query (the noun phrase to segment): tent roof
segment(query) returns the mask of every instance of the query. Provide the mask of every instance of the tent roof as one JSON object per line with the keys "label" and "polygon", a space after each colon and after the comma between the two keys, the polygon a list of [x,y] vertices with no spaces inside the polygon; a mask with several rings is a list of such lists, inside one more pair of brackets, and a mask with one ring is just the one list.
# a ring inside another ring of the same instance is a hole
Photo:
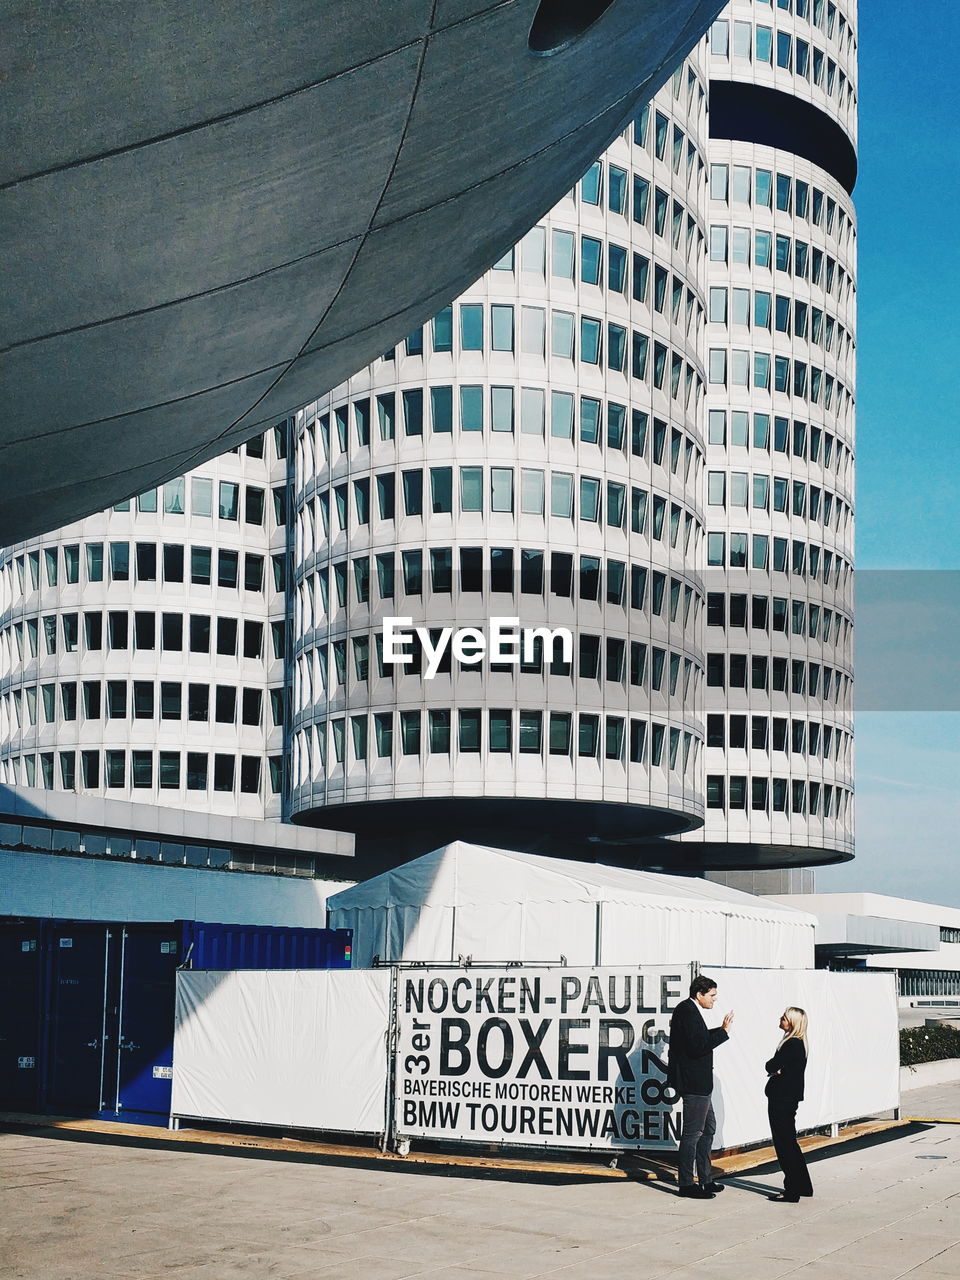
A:
{"label": "tent roof", "polygon": [[605,901],[656,907],[668,910],[742,916],[813,927],[816,919],[805,912],[705,880],[565,860],[456,841],[328,898],[328,907],[331,911],[392,906],[421,908],[457,905]]}

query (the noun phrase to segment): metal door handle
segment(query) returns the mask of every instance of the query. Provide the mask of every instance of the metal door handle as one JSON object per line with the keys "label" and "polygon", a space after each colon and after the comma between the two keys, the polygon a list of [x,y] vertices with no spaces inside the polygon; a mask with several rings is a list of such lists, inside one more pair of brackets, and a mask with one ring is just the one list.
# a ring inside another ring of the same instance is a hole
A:
{"label": "metal door handle", "polygon": [[120,1050],[135,1050],[140,1048],[141,1046],[130,1041],[125,1041],[121,1040],[120,1045]]}
{"label": "metal door handle", "polygon": [[86,1043],[86,1047],[94,1048],[94,1049],[98,1048],[100,1043],[98,1038],[94,1040]]}

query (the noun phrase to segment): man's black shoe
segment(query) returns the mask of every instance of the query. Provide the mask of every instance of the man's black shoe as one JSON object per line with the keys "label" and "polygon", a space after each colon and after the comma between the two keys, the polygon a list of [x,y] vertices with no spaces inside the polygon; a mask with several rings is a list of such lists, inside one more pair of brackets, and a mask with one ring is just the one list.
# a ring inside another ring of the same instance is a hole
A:
{"label": "man's black shoe", "polygon": [[707,1188],[694,1184],[679,1186],[678,1191],[679,1196],[687,1198],[702,1199],[709,1199],[714,1198],[714,1193]]}
{"label": "man's black shoe", "polygon": [[769,1198],[772,1202],[789,1203],[799,1203],[800,1196],[794,1195],[788,1195],[785,1193],[780,1193],[770,1196]]}
{"label": "man's black shoe", "polygon": [[705,1189],[710,1192],[716,1194],[725,1191],[725,1185],[716,1181],[712,1181],[712,1182],[705,1184]]}

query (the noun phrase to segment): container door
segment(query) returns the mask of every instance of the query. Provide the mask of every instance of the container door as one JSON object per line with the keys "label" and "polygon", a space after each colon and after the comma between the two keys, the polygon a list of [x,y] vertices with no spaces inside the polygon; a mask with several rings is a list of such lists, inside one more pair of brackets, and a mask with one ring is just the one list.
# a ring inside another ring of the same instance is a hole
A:
{"label": "container door", "polygon": [[48,1110],[95,1112],[103,1108],[108,1069],[114,1050],[109,1027],[112,968],[110,964],[111,930],[105,926],[58,922],[50,930],[49,1049],[45,1101]]}
{"label": "container door", "polygon": [[117,1092],[117,1107],[120,1111],[170,1115],[175,1010],[176,969],[179,962],[178,929],[168,926],[160,928],[129,926],[123,930]]}
{"label": "container door", "polygon": [[37,1110],[40,1043],[40,1003],[42,952],[39,921],[0,925],[0,1081],[0,1110],[33,1112]]}

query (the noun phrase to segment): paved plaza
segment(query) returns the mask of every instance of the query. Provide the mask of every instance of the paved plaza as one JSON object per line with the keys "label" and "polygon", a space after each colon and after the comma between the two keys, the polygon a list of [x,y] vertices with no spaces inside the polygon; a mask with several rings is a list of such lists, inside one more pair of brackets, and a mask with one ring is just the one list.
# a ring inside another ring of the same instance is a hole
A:
{"label": "paved plaza", "polygon": [[934,1085],[903,1091],[901,1095],[902,1101],[901,1114],[907,1118],[945,1118],[960,1119],[960,1083],[954,1082]]}
{"label": "paved plaza", "polygon": [[[810,1161],[817,1196],[796,1206],[770,1203],[765,1194],[780,1186],[776,1170],[769,1165],[729,1179],[726,1192],[709,1202],[682,1201],[662,1182],[441,1169],[238,1149],[54,1130],[0,1132],[0,1277],[27,1280],[170,1277],[174,1280],[232,1280],[236,1277],[378,1280],[551,1276],[567,1280],[755,1280],[787,1276],[812,1280],[934,1280],[960,1276],[960,1124],[935,1123],[895,1129],[857,1143],[822,1149]],[[935,1105],[960,1116],[960,1084],[904,1094],[904,1114],[925,1116]]]}

